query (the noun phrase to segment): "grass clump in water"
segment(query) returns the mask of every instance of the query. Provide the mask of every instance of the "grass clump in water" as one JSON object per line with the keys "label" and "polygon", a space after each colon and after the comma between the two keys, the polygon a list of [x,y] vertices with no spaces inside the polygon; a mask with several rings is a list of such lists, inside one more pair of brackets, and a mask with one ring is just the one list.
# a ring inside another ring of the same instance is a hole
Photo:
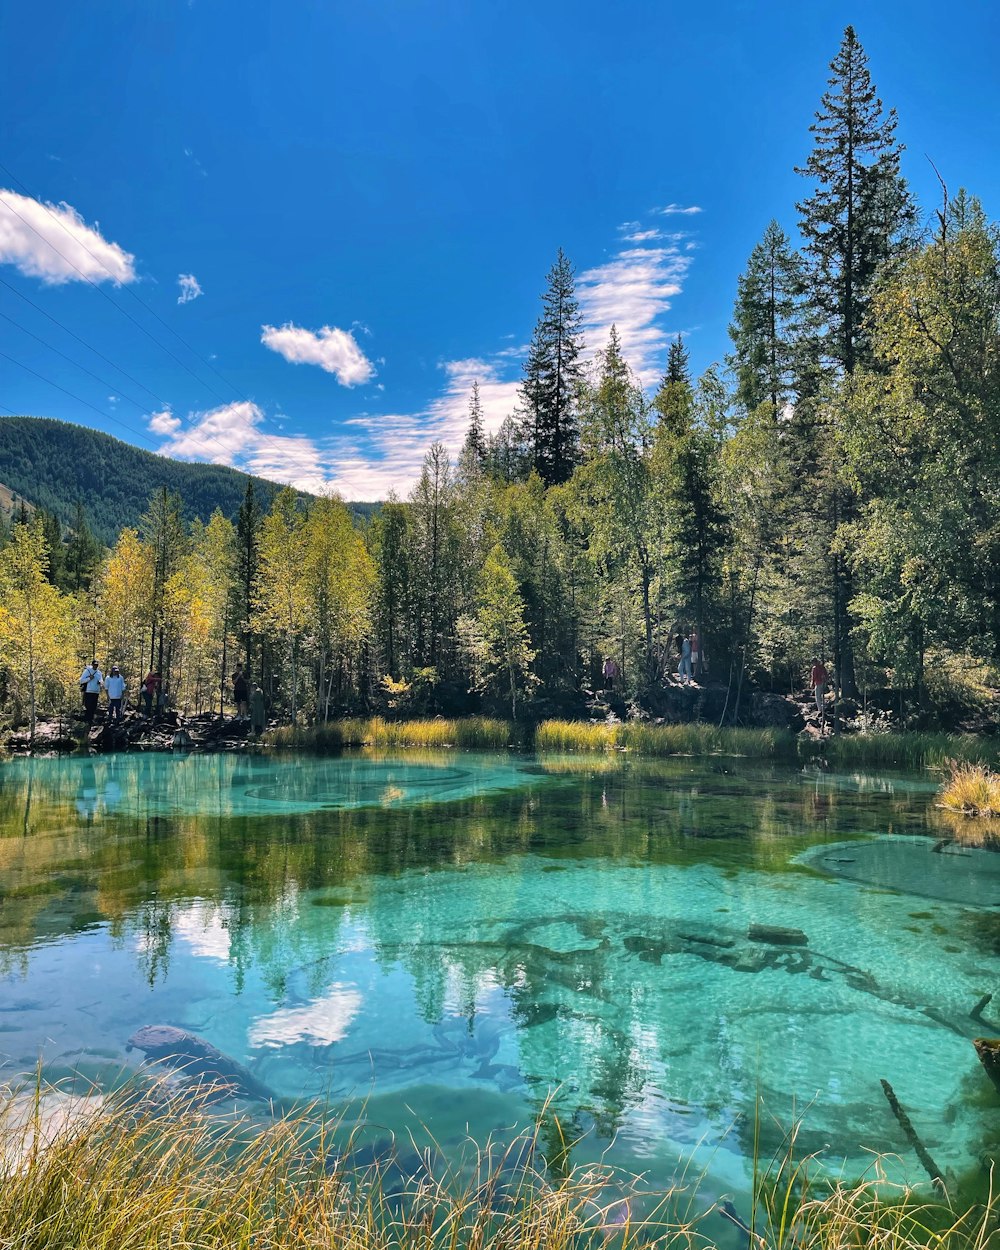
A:
{"label": "grass clump in water", "polygon": [[939,802],[943,808],[972,817],[992,818],[1000,815],[1000,775],[982,764],[953,763],[949,779],[944,783],[939,794]]}
{"label": "grass clump in water", "polygon": [[283,749],[310,750],[320,752],[340,750],[345,747],[366,746],[381,748],[404,747],[459,747],[469,749],[499,750],[508,748],[514,737],[512,725],[504,720],[481,717],[474,717],[450,720],[440,718],[404,721],[390,721],[376,717],[367,719],[359,718],[328,722],[309,727],[283,726],[269,733],[266,740],[269,745]]}
{"label": "grass clump in water", "polygon": [[255,1247],[277,1250],[475,1250],[596,1250],[645,1246],[671,1250],[704,1250],[719,1243],[723,1210],[754,1225],[743,1230],[750,1246],[818,1250],[884,1248],[897,1250],[986,1250],[998,1213],[994,1198],[959,1216],[942,1202],[918,1202],[907,1191],[888,1191],[882,1181],[855,1187],[809,1183],[804,1166],[780,1162],[757,1181],[757,1200],[745,1210],[700,1199],[697,1180],[654,1192],[644,1182],[606,1166],[572,1167],[567,1154],[546,1169],[542,1127],[508,1142],[471,1147],[466,1162],[439,1161],[432,1152],[376,1152],[373,1163],[354,1164],[353,1136],[306,1113],[274,1122],[208,1115],[179,1100],[151,1102],[127,1090],[63,1119],[54,1131],[42,1131],[46,1090],[19,1100],[27,1115],[0,1114],[0,1244],[26,1250],[156,1250],[167,1245],[208,1250]]}
{"label": "grass clump in water", "polygon": [[736,755],[757,758],[795,758],[795,738],[789,733],[774,729],[720,728],[700,722],[677,724],[652,725],[640,722],[579,722],[548,720],[539,725],[534,743],[539,752],[581,752],[598,753],[613,750],[628,751],[640,756],[661,757],[676,755]]}
{"label": "grass clump in water", "polygon": [[[874,766],[944,770],[954,761],[984,764],[997,759],[998,749],[996,741],[974,735],[937,732],[905,732],[901,733],[836,735],[823,740],[820,749],[831,761],[844,766]],[[817,743],[808,744],[815,754]]]}

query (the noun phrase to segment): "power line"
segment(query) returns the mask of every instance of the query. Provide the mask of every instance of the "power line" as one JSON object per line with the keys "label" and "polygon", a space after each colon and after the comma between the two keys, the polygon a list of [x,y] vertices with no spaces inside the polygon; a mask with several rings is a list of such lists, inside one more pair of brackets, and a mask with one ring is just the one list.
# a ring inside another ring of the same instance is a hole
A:
{"label": "power line", "polygon": [[0,350],[0,358],[5,359],[41,381],[56,388],[70,398],[97,413],[102,419],[110,421],[140,438],[151,442],[148,433],[142,433],[116,418],[110,416],[86,400],[70,391],[65,387],[5,353]]}
{"label": "power line", "polygon": [[[115,307],[202,385],[206,385],[191,368],[182,361],[164,344],[157,339],[102,288],[85,274],[0,195],[0,200],[26,225],[76,271],[82,279],[98,290],[105,299]],[[40,205],[61,229],[117,282],[117,277],[102,258],[93,252],[84,241],[73,236],[64,223],[45,202],[34,195],[28,186],[7,167],[0,162],[0,169],[36,203]],[[149,305],[126,285],[125,290],[199,360],[209,369],[242,400],[251,404],[255,403],[189,344]],[[247,429],[255,434],[259,440],[280,454],[282,450],[264,436],[251,422],[238,418]],[[224,404],[229,403],[215,389],[208,385],[208,390]],[[262,412],[263,419],[270,420],[266,414]]]}
{"label": "power line", "polygon": [[145,391],[163,408],[169,408],[169,402],[163,399],[157,394],[140,381],[135,378],[64,324],[4,279],[0,277],[0,283],[15,295],[21,299],[71,337],[141,389]]}
{"label": "power line", "polygon": [[[0,312],[0,317],[9,322],[23,333],[31,337],[37,342],[83,372],[109,390],[118,391],[125,400],[136,407],[146,416],[150,415],[147,406],[126,393],[114,383],[108,381],[90,370],[64,353],[60,349],[49,343],[5,313]],[[184,436],[191,441],[207,449],[206,437],[229,456],[234,454],[231,448],[226,447],[223,443],[209,435],[203,436],[188,433]],[[243,456],[247,471],[253,476],[258,476],[251,472],[249,463]],[[58,325],[62,326],[55,318],[51,318]]]}

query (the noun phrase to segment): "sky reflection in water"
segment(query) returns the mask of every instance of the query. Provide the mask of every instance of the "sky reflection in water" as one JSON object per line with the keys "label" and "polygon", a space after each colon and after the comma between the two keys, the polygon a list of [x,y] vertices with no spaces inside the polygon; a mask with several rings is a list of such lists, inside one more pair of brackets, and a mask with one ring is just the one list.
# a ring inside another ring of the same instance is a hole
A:
{"label": "sky reflection in water", "polygon": [[[822,1150],[831,1167],[865,1170],[872,1150],[902,1153],[899,1173],[922,1179],[881,1094],[879,1077],[890,1080],[939,1163],[961,1171],[975,1164],[989,1101],[972,1047],[971,1006],[998,985],[998,856],[934,854],[933,780],[811,775],[726,759],[649,764],[428,754],[314,759],[213,756],[14,761],[0,769],[0,958],[0,1048],[8,1073],[32,1069],[40,1053],[51,1078],[75,1071],[105,1082],[127,1061],[124,1042],[139,1025],[165,1022],[194,1031],[243,1063],[281,1098],[367,1099],[370,1118],[398,1132],[422,1121],[441,1144],[529,1123],[550,1093],[569,1133],[586,1133],[579,1158],[603,1152],[665,1184],[692,1155],[715,1191],[745,1189],[756,1098],[763,1099],[762,1149],[769,1154],[795,1115],[804,1112],[803,1150]],[[804,946],[749,940],[754,923],[802,930]]]}

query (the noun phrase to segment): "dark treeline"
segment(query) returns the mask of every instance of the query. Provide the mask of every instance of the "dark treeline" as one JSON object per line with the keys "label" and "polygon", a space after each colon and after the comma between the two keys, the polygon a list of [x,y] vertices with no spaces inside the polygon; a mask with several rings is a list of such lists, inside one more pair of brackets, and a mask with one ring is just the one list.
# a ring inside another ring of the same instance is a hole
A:
{"label": "dark treeline", "polygon": [[[454,463],[442,445],[429,448],[419,480],[405,500],[391,497],[362,529],[338,501],[280,493],[265,513],[250,487],[235,525],[217,513],[207,525],[184,526],[179,499],[165,492],[78,585],[69,580],[83,520],[60,543],[34,519],[15,527],[0,569],[8,695],[26,707],[26,642],[9,623],[25,606],[22,550],[36,531],[36,575],[74,604],[74,662],[94,645],[137,675],[148,662],[169,670],[185,706],[221,706],[220,680],[237,657],[262,679],[274,705],[297,719],[361,707],[417,712],[487,708],[535,716],[578,707],[612,656],[624,696],[656,712],[677,661],[676,636],[699,634],[698,679],[726,687],[725,717],[741,720],[752,688],[800,689],[812,655],[827,658],[842,705],[887,689],[907,716],[928,711],[948,691],[992,682],[1000,651],[1000,233],[972,196],[959,191],[924,220],[903,178],[895,115],[877,96],[861,45],[848,27],[815,118],[798,209],[799,245],[772,220],[739,277],[728,358],[694,379],[682,338],[671,343],[660,387],[648,395],[630,370],[615,330],[604,345],[584,344],[571,264],[561,252],[551,270],[524,369],[519,408],[491,435],[474,386],[464,447]],[[72,666],[64,656],[41,687]]]}

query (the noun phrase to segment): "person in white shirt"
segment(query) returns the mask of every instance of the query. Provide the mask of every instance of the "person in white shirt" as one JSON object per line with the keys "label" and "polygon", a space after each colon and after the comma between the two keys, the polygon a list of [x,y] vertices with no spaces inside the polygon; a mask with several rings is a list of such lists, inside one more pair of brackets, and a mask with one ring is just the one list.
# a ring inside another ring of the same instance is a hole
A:
{"label": "person in white shirt", "polygon": [[120,723],[122,719],[122,708],[124,695],[127,685],[117,665],[112,665],[110,674],[105,680],[105,690],[108,696],[109,708],[109,720]]}
{"label": "person in white shirt", "polygon": [[104,677],[95,658],[82,672],[79,680],[84,702],[84,718],[88,728],[92,727],[97,707],[99,695],[104,683]]}

